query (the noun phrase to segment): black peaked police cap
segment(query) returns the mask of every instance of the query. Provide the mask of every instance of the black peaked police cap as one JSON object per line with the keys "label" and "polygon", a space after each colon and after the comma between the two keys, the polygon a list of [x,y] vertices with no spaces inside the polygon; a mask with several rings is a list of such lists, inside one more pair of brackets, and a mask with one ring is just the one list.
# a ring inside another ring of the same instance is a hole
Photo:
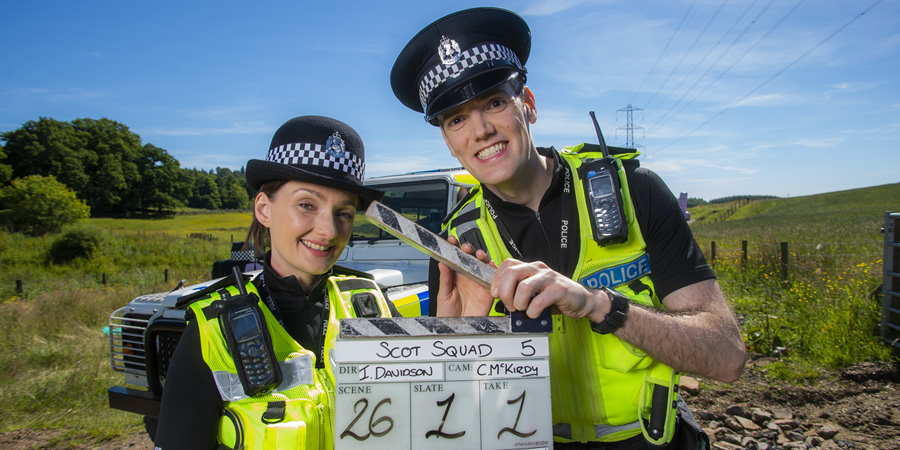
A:
{"label": "black peaked police cap", "polygon": [[426,121],[436,125],[436,116],[498,86],[512,78],[519,77],[524,83],[526,71],[524,67],[531,50],[531,35],[529,27],[521,17],[510,11],[498,8],[473,8],[448,15],[430,24],[416,35],[401,52],[394,64],[391,74],[391,83],[394,94],[406,106],[415,111],[424,113]]}
{"label": "black peaked police cap", "polygon": [[372,200],[380,200],[384,192],[363,186],[365,166],[365,154],[362,140],[353,128],[343,122],[323,116],[300,116],[286,121],[274,134],[265,160],[252,159],[247,162],[246,177],[251,187],[258,190],[263,183],[275,180],[297,180],[351,192],[359,196],[361,209],[365,209]]}

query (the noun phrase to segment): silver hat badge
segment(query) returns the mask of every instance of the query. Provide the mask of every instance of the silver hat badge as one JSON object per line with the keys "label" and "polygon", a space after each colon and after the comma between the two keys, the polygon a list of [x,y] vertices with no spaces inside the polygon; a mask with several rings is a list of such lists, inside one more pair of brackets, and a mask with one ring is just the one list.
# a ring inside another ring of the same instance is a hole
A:
{"label": "silver hat badge", "polygon": [[444,65],[452,65],[459,61],[461,56],[461,49],[456,41],[443,35],[438,48],[438,53]]}
{"label": "silver hat badge", "polygon": [[345,144],[339,133],[335,132],[332,136],[329,137],[326,141],[325,147],[329,155],[330,155],[336,158],[340,158],[344,156]]}

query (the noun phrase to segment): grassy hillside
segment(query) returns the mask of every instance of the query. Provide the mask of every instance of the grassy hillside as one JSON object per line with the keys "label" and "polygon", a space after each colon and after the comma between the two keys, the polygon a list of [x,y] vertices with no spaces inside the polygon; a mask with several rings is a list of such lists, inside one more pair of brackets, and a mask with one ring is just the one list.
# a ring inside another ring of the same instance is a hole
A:
{"label": "grassy hillside", "polygon": [[[798,377],[814,376],[817,366],[839,367],[859,360],[887,358],[888,350],[878,339],[880,316],[884,215],[886,211],[900,211],[900,183],[809,196],[701,206],[690,209],[694,221],[690,227],[707,257],[711,258],[711,242],[716,244],[714,268],[724,291],[741,319],[745,340],[752,351],[783,355],[792,366],[790,370],[783,369],[783,376]],[[781,242],[786,242],[788,247],[787,280],[782,279]],[[747,241],[747,262],[743,263],[741,241]]]}

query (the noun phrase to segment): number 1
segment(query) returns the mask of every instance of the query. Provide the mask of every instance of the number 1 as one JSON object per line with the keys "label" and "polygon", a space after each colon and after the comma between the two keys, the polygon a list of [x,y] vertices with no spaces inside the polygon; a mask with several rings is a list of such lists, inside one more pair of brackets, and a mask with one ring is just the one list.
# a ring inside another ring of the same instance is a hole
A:
{"label": "number 1", "polygon": [[520,402],[518,413],[513,427],[506,427],[502,428],[498,434],[497,438],[499,439],[503,433],[508,432],[513,434],[519,437],[527,437],[532,435],[536,433],[536,429],[532,431],[527,433],[516,430],[521,414],[524,404],[525,396],[526,392],[525,391],[517,398],[513,400],[508,400],[506,404],[512,404],[518,402]]}
{"label": "number 1", "polygon": [[438,406],[442,406],[446,405],[445,411],[444,411],[441,423],[437,430],[431,430],[426,433],[426,439],[432,436],[445,437],[443,438],[454,439],[464,436],[466,432],[462,431],[457,433],[446,433],[442,431],[450,408],[455,397],[455,392],[446,399],[436,402]]}

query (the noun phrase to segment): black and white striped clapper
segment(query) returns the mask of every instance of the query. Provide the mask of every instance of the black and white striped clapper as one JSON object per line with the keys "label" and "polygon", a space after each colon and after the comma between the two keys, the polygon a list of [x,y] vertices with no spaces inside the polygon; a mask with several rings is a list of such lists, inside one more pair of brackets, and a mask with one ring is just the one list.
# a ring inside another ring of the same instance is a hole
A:
{"label": "black and white striped clapper", "polygon": [[496,273],[496,269],[459,249],[434,233],[410,220],[398,212],[377,201],[373,201],[366,211],[366,218],[375,225],[458,272],[477,282],[487,289],[490,289],[490,285]]}

